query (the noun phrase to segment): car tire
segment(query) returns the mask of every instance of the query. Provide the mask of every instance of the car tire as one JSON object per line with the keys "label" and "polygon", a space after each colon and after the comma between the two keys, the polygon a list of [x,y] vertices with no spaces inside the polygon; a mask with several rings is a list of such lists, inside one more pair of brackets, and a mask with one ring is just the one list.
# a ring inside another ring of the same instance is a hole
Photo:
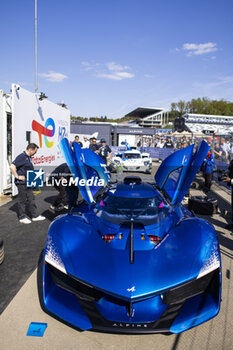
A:
{"label": "car tire", "polygon": [[4,240],[0,239],[0,265],[4,260],[4,246],[3,241]]}

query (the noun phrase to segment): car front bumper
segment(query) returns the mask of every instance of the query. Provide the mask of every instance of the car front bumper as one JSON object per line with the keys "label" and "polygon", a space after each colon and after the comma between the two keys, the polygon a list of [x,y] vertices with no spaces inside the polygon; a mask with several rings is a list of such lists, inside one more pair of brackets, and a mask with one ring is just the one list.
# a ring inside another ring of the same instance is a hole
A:
{"label": "car front bumper", "polygon": [[[41,304],[44,311],[64,322],[81,330],[91,330],[115,333],[179,333],[196,326],[214,317],[218,314],[220,307],[220,295],[221,273],[219,269],[212,273],[211,278],[206,289],[202,286],[199,287],[190,285],[183,290],[169,290],[144,299],[135,301],[131,300],[123,300],[115,296],[109,295],[92,287],[86,285],[70,276],[60,272],[46,263],[43,263],[38,284]],[[189,298],[188,294],[194,294]]]}
{"label": "car front bumper", "polygon": [[147,172],[151,171],[151,168],[149,164],[148,166],[142,165],[129,165],[123,164],[123,170],[125,171],[129,171],[138,172],[136,171],[143,172]]}

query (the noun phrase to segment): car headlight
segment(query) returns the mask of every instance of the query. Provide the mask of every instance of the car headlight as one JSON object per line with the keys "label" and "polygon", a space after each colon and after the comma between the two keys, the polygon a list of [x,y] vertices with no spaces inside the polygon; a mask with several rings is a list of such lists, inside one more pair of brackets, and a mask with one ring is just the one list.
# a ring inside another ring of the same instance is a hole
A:
{"label": "car headlight", "polygon": [[48,244],[45,251],[45,260],[46,262],[62,272],[66,274],[67,274],[64,264],[58,252],[55,248],[53,244]]}
{"label": "car headlight", "polygon": [[114,163],[117,165],[121,164],[120,163],[120,161],[118,160],[114,160]]}
{"label": "car headlight", "polygon": [[144,161],[144,165],[147,166],[151,163],[148,161]]}
{"label": "car headlight", "polygon": [[206,275],[220,267],[220,262],[218,249],[217,245],[218,244],[214,245],[212,250],[210,256],[207,261],[205,261],[197,277],[197,279],[201,278],[201,277]]}

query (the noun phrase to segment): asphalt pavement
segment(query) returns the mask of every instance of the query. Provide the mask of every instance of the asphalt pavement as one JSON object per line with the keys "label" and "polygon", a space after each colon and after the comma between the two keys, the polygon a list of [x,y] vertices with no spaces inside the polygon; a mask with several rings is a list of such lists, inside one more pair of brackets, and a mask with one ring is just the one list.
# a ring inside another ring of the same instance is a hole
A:
{"label": "asphalt pavement", "polygon": [[[0,350],[54,349],[58,350],[63,349],[86,349],[117,349],[125,350],[137,349],[196,350],[233,350],[233,344],[233,258],[233,239],[232,232],[225,229],[225,224],[230,218],[231,213],[230,196],[230,190],[213,183],[212,189],[207,196],[218,198],[220,211],[211,217],[202,216],[214,225],[219,238],[222,261],[222,303],[219,315],[213,319],[195,328],[178,335],[164,335],[160,334],[148,335],[116,335],[86,331],[80,332],[67,326],[44,313],[41,309],[38,298],[36,277],[38,260],[45,243],[48,228],[55,215],[49,208],[55,197],[57,191],[44,189],[36,197],[39,213],[46,216],[46,220],[41,222],[34,222],[28,225],[19,224],[16,213],[16,200],[11,200],[0,207],[0,234],[4,241],[5,251],[5,261],[0,267],[0,333],[1,337]],[[30,322],[45,322],[49,325],[42,338],[26,336]],[[196,177],[197,189],[191,189],[191,195],[202,195],[202,178]],[[153,176],[139,174],[144,178],[153,180]],[[154,173],[158,165],[152,167]]]}

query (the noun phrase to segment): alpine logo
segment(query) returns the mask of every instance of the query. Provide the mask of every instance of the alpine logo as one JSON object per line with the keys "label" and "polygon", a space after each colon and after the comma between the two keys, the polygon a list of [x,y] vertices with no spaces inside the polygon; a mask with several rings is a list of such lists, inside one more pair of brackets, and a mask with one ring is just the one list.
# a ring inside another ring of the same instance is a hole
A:
{"label": "alpine logo", "polygon": [[146,328],[149,326],[146,324],[141,324],[137,323],[139,324],[123,323],[125,324],[121,323],[113,323],[113,327],[126,328]]}
{"label": "alpine logo", "polygon": [[132,287],[127,289],[128,292],[134,292],[136,290],[135,286]]}

